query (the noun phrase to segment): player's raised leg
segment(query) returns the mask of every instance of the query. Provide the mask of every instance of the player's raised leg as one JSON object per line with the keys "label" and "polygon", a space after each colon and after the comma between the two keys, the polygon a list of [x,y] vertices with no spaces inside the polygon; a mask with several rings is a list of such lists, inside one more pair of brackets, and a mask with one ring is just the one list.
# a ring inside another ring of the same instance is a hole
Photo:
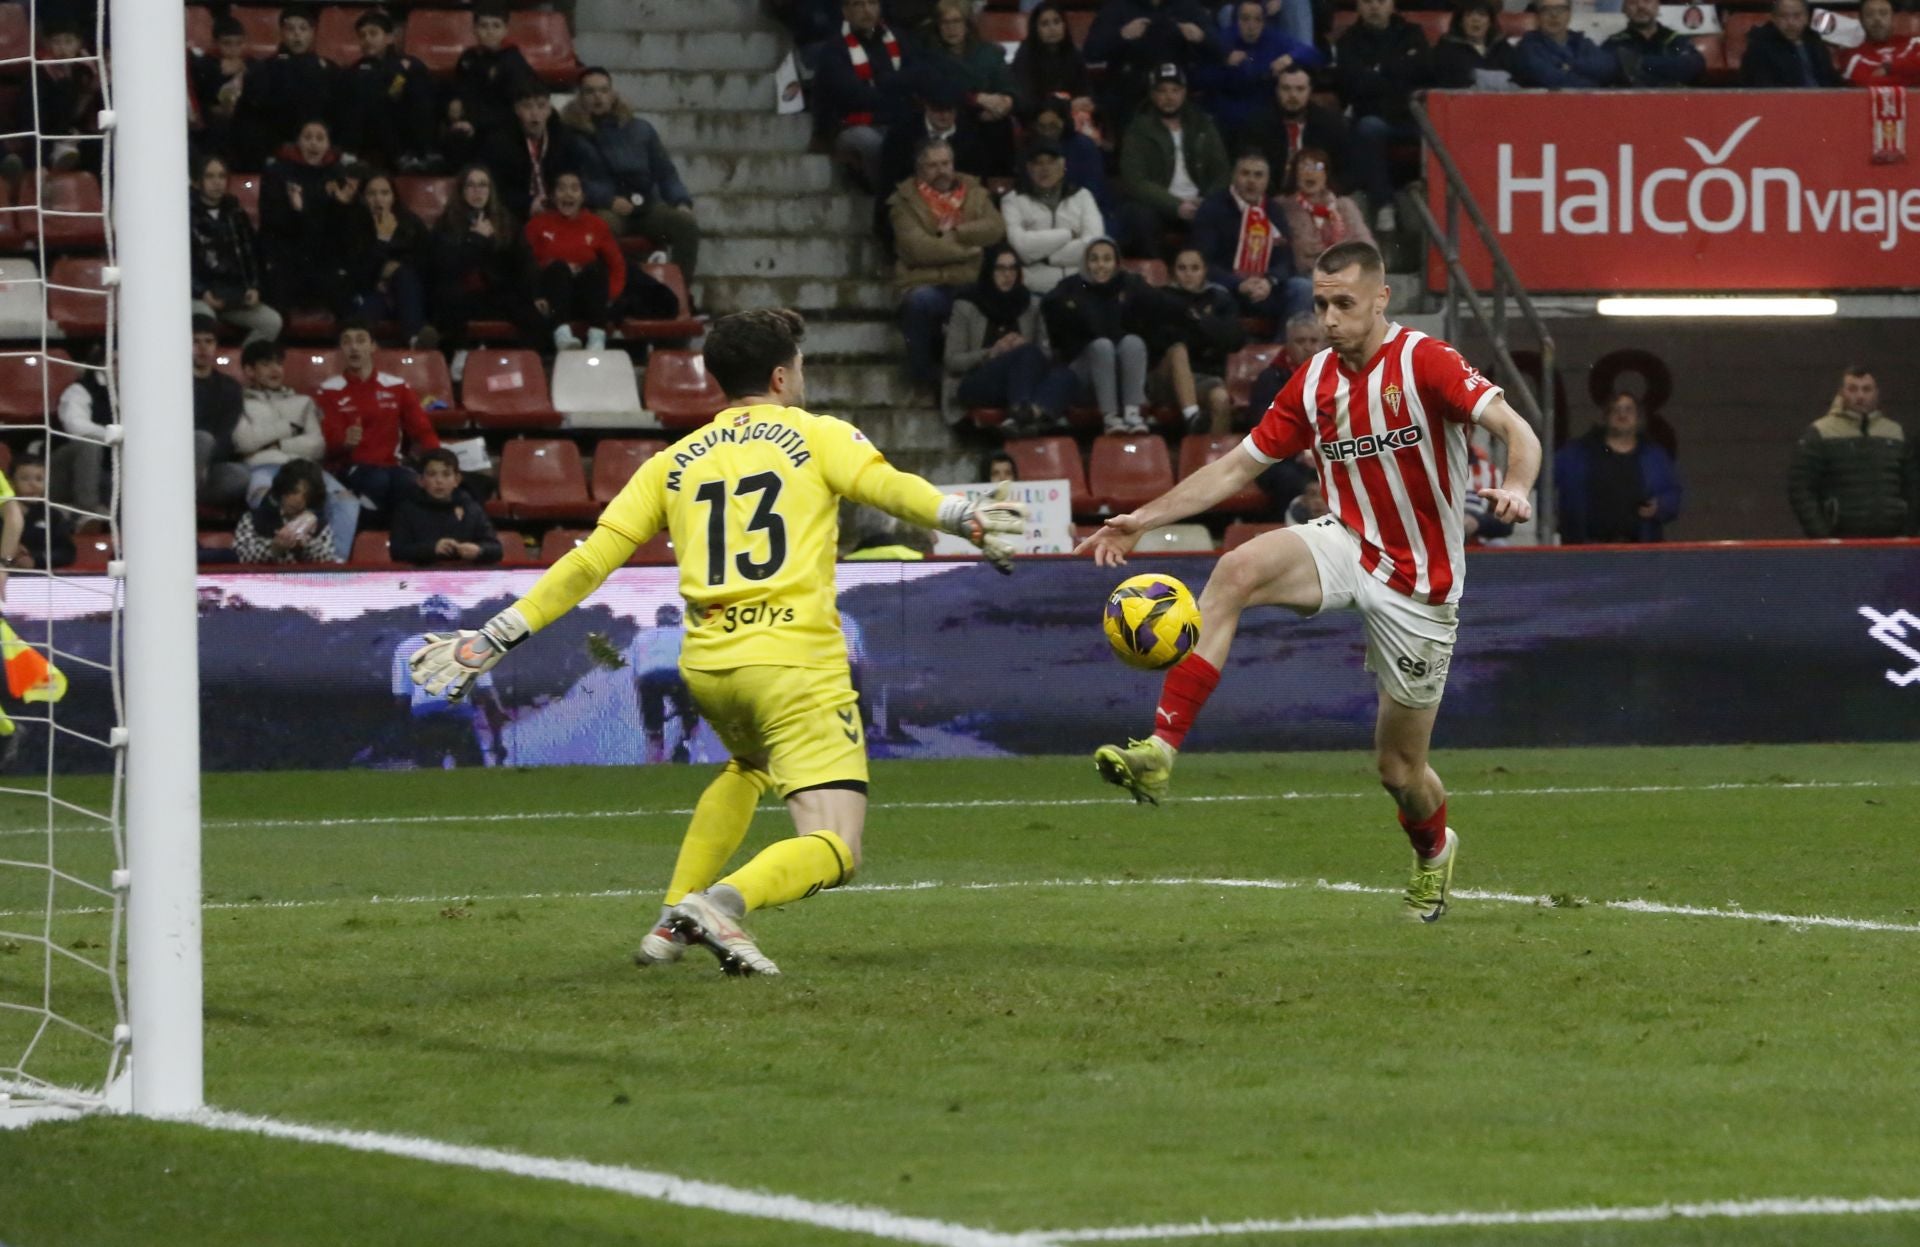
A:
{"label": "player's raised leg", "polygon": [[1320,609],[1323,594],[1313,553],[1297,533],[1282,530],[1265,533],[1220,557],[1200,596],[1201,628],[1194,652],[1167,672],[1155,714],[1154,729],[1147,738],[1130,741],[1126,746],[1106,745],[1095,751],[1096,767],[1104,780],[1127,789],[1137,801],[1157,804],[1168,790],[1173,762],[1198,714],[1219,683],[1242,613],[1250,606],[1275,605],[1309,615]]}
{"label": "player's raised leg", "polygon": [[688,943],[669,921],[672,908],[692,892],[702,891],[717,881],[746,835],[759,800],[770,783],[766,757],[732,759],[706,788],[696,805],[680,849],[665,896],[661,918],[642,941],[633,959],[643,967],[678,961]]}
{"label": "player's raised leg", "polygon": [[1414,849],[1415,863],[1402,905],[1406,917],[1428,923],[1438,920],[1448,909],[1450,886],[1460,838],[1447,827],[1447,803],[1444,785],[1429,763],[1430,740],[1439,705],[1419,709],[1400,703],[1383,690],[1380,694],[1376,734],[1376,757],[1381,783],[1397,804],[1399,821]]}

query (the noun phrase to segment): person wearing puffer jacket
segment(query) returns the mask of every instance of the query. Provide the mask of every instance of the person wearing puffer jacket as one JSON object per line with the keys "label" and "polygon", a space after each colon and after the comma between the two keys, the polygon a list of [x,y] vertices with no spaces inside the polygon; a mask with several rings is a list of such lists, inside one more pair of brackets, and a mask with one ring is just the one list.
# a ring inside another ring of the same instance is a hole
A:
{"label": "person wearing puffer jacket", "polygon": [[1048,353],[1040,300],[1023,284],[1020,258],[1009,244],[996,244],[985,251],[978,280],[957,293],[946,335],[944,361],[953,410],[997,408],[1007,412],[1002,431],[1013,436],[1035,433],[1065,423],[1065,412],[1078,383],[1070,369],[1053,363]]}
{"label": "person wearing puffer jacket", "polygon": [[[246,501],[249,509],[258,507],[266,497],[281,468],[294,459],[318,463],[324,456],[326,445],[320,417],[312,398],[284,386],[283,347],[275,340],[248,343],[242,352],[242,365],[247,379],[243,394],[243,409],[232,434],[233,448],[250,473]],[[328,529],[340,561],[349,559],[361,508],[359,499],[330,473],[322,472]]]}
{"label": "person wearing puffer jacket", "polygon": [[1002,200],[1001,210],[1006,222],[1007,239],[1025,267],[1025,285],[1036,294],[1045,295],[1068,276],[1079,271],[1086,246],[1106,233],[1104,218],[1091,192],[1066,181],[1064,154],[1059,144],[1038,140],[1026,154],[1026,181]]}
{"label": "person wearing puffer jacket", "polygon": [[205,156],[198,162],[190,203],[192,313],[213,317],[248,330],[248,342],[273,340],[279,336],[283,323],[281,315],[262,301],[263,279],[256,236],[250,219],[235,197],[228,193],[230,175],[226,163],[217,156]]}

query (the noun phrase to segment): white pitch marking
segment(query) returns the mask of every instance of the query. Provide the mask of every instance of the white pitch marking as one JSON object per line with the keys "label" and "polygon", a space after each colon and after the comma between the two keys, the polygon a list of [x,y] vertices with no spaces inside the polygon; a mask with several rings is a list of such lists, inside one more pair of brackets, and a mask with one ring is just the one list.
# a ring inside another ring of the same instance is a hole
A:
{"label": "white pitch marking", "polygon": [[178,1119],[212,1129],[337,1147],[457,1167],[571,1184],[686,1207],[866,1235],[891,1241],[943,1247],[1046,1247],[1037,1235],[1003,1233],[859,1205],[823,1202],[680,1177],[672,1174],[578,1160],[541,1157],[497,1149],[453,1144],[424,1138],[292,1123],[220,1110],[204,1110]]}
{"label": "white pitch marking", "polygon": [[1110,1227],[1042,1232],[1041,1237],[1051,1244],[1161,1240],[1263,1234],[1269,1235],[1478,1227],[1645,1222],[1690,1219],[1882,1215],[1920,1212],[1920,1199],[1874,1197],[1858,1199],[1815,1197],[1663,1204],[1646,1206],[1570,1208],[1524,1211],[1429,1213],[1379,1213],[1326,1217]]}

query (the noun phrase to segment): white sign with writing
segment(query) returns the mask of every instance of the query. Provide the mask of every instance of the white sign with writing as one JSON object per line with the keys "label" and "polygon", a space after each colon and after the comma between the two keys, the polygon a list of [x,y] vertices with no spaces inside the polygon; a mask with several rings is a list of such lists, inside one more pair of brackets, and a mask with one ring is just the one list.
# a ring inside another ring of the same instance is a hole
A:
{"label": "white sign with writing", "polygon": [[[1028,515],[1028,530],[1016,546],[1022,554],[1053,554],[1070,553],[1073,547],[1070,486],[1065,480],[1011,481],[1009,499],[1026,504]],[[977,549],[965,539],[945,533],[936,533],[933,553],[938,556],[978,554]],[[996,484],[978,483],[940,486],[943,491],[957,493],[976,499],[984,498],[997,488]]]}

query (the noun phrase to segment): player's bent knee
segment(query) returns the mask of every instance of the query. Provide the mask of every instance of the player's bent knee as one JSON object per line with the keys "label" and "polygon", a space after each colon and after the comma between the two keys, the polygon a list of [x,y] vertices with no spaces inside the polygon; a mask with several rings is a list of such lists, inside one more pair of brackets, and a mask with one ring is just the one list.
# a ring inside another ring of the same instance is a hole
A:
{"label": "player's bent knee", "polygon": [[1244,547],[1240,547],[1221,556],[1203,590],[1201,605],[1203,619],[1210,607],[1243,608],[1266,575],[1254,557],[1243,553]]}
{"label": "player's bent knee", "polygon": [[1412,788],[1425,770],[1424,763],[1407,755],[1391,751],[1379,753],[1376,760],[1380,782],[1387,791],[1397,797]]}

